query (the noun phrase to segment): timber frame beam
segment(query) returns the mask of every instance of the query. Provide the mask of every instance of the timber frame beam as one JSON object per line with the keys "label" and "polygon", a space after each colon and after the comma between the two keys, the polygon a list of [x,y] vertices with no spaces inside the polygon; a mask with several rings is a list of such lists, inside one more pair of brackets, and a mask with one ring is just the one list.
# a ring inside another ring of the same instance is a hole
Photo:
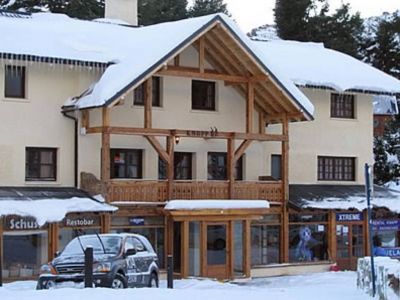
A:
{"label": "timber frame beam", "polygon": [[132,127],[118,127],[108,126],[104,128],[100,126],[96,127],[87,128],[86,133],[90,134],[101,133],[105,132],[110,134],[123,135],[153,136],[166,137],[170,136],[186,138],[222,139],[250,140],[255,141],[287,141],[288,139],[287,135],[283,134],[270,134],[250,133],[232,132],[212,131],[208,131],[173,129],[138,128]]}

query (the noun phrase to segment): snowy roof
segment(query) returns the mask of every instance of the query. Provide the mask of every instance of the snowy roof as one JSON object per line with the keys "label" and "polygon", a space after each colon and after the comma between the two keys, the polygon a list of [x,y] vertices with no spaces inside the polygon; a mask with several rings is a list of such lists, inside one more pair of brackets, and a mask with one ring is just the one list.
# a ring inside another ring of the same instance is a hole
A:
{"label": "snowy roof", "polygon": [[[365,189],[365,186],[361,185],[303,185],[291,184],[289,196],[291,204],[297,207],[302,208],[331,209],[342,209],[346,210],[351,209],[356,209],[361,211],[367,208]],[[374,186],[372,205],[375,207],[384,207],[394,212],[400,213],[400,192],[377,186]]]}
{"label": "snowy roof", "polygon": [[261,26],[260,26],[251,30],[252,31],[248,33],[248,35],[252,40],[259,41],[281,40],[279,36],[278,35],[276,25],[272,25],[266,24]]}
{"label": "snowy roof", "polygon": [[373,100],[374,114],[379,115],[394,115],[398,114],[398,107],[397,100],[395,96],[381,95],[374,95]]}
{"label": "snowy roof", "polygon": [[74,188],[50,188],[46,187],[42,188],[36,187],[0,187],[0,216],[16,215],[35,218],[40,227],[47,222],[58,222],[65,218],[66,215],[70,213],[95,212],[115,212],[118,208],[95,200],[82,191]]}
{"label": "snowy roof", "polygon": [[218,209],[265,209],[270,207],[269,202],[264,200],[210,200],[173,200],[169,201],[165,207],[165,210],[195,210]]}
{"label": "snowy roof", "polygon": [[[132,27],[73,19],[61,14],[37,13],[28,18],[13,18],[0,15],[0,35],[2,39],[0,46],[0,53],[10,53],[22,56],[27,55],[103,63],[112,63],[105,71],[99,80],[93,87],[92,91],[77,100],[74,107],[78,109],[103,106],[116,100],[130,89],[138,85],[185,47],[191,44],[194,38],[214,25],[219,24],[223,25],[232,35],[236,37],[246,51],[251,55],[265,74],[269,74],[295,104],[311,118],[313,113],[313,106],[306,96],[287,78],[277,69],[270,58],[263,56],[259,50],[228,16],[217,14],[142,27]],[[72,104],[69,100],[68,105]]]}
{"label": "snowy roof", "polygon": [[252,41],[274,64],[274,66],[293,81],[297,86],[309,86],[333,89],[340,92],[351,91],[394,94],[400,92],[400,81],[389,75],[371,66],[343,53],[326,48],[320,43],[275,40],[270,42]]}

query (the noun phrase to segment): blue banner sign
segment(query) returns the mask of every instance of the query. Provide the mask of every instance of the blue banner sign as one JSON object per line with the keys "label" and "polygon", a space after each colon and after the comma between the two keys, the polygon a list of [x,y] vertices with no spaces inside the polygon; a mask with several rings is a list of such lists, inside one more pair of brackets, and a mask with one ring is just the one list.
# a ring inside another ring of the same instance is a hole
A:
{"label": "blue banner sign", "polygon": [[145,222],[144,218],[140,217],[132,217],[134,218],[129,218],[129,224],[133,226],[137,226],[144,225],[145,223]]}
{"label": "blue banner sign", "polygon": [[374,247],[374,255],[376,256],[395,257],[400,257],[400,247],[390,247],[386,248],[380,247]]}
{"label": "blue banner sign", "polygon": [[377,219],[379,220],[372,220],[372,230],[375,231],[396,231],[400,230],[400,220],[381,220]]}
{"label": "blue banner sign", "polygon": [[336,221],[343,222],[348,222],[363,221],[363,214],[362,212],[359,212],[355,213],[336,213]]}

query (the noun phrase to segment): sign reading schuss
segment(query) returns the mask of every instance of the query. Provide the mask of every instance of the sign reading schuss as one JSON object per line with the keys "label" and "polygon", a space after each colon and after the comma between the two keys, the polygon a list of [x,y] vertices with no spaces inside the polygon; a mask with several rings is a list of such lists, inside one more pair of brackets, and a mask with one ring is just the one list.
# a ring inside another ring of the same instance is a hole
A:
{"label": "sign reading schuss", "polygon": [[343,222],[350,222],[359,221],[363,221],[363,214],[362,212],[359,212],[355,213],[337,213],[336,216],[336,221]]}
{"label": "sign reading schuss", "polygon": [[5,230],[28,230],[39,229],[40,227],[34,218],[28,217],[19,217],[15,216],[17,217],[7,217],[5,221]]}
{"label": "sign reading schuss", "polygon": [[67,217],[64,221],[64,226],[67,227],[82,227],[97,226],[100,224],[99,219],[98,217],[92,216],[86,217],[88,216],[83,216],[81,217]]}

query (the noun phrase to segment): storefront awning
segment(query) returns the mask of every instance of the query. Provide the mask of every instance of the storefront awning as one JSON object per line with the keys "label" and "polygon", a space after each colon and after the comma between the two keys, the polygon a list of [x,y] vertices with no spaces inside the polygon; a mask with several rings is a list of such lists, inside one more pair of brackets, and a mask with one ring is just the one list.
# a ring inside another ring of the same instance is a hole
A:
{"label": "storefront awning", "polygon": [[48,222],[58,222],[64,219],[66,215],[70,213],[103,212],[111,213],[117,210],[118,208],[105,203],[99,202],[82,191],[74,188],[47,188],[3,187],[0,190],[0,217],[11,215],[16,215],[35,218],[40,227]]}

